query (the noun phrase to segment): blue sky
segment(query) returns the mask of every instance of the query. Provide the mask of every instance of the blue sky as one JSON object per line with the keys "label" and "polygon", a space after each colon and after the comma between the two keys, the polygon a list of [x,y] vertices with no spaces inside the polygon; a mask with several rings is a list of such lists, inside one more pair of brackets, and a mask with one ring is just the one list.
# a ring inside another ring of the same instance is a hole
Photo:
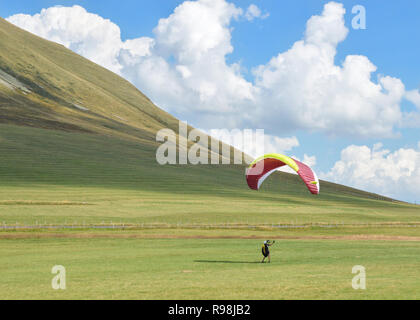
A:
{"label": "blue sky", "polygon": [[[393,124],[393,132],[398,134],[392,137],[388,134],[365,131],[368,133],[359,135],[349,129],[334,135],[334,126],[328,130],[313,128],[309,125],[293,125],[286,130],[279,129],[268,120],[263,119],[254,126],[265,129],[268,134],[281,138],[296,136],[300,145],[285,151],[302,159],[304,155],[316,157],[315,169],[331,180],[385,194],[409,201],[420,201],[420,182],[413,191],[405,185],[409,181],[404,170],[408,170],[413,181],[420,174],[419,151],[420,131],[419,126],[401,127]],[[418,90],[420,86],[420,65],[417,60],[420,55],[420,43],[417,38],[420,28],[420,2],[413,0],[400,1],[360,0],[356,1],[341,1],[346,12],[343,17],[348,33],[336,46],[335,65],[341,66],[348,55],[363,55],[378,68],[370,75],[373,83],[378,84],[377,76],[387,76],[399,79],[403,84],[406,91]],[[234,50],[223,55],[227,66],[237,63],[241,65],[241,79],[255,85],[256,77],[251,70],[260,65],[266,66],[272,58],[290,49],[294,43],[305,38],[306,23],[313,15],[321,15],[327,1],[315,1],[242,0],[227,2],[244,11],[253,3],[260,9],[261,15],[268,14],[268,17],[258,17],[249,21],[242,15],[232,13],[226,30],[230,30],[230,44]],[[34,1],[0,2],[0,16],[5,18],[21,13],[33,16],[43,9],[59,5],[69,7],[76,4],[81,6],[88,12],[110,20],[119,27],[122,41],[144,37],[154,39],[158,42],[159,37],[166,41],[164,34],[159,34],[153,31],[158,25],[159,19],[168,18],[176,8],[183,5],[184,1],[165,0],[149,1],[49,1]],[[411,163],[409,168],[405,168],[396,178],[388,164],[373,174],[388,184],[397,183],[401,184],[395,189],[383,188],[370,176],[370,182],[357,182],[363,169],[353,169],[362,163],[343,162],[347,171],[335,180],[333,167],[341,160],[341,152],[353,144],[359,147],[365,146],[371,149],[371,166],[375,167],[378,160],[373,155],[373,147],[374,143],[383,143],[381,150],[388,149],[392,159],[384,159],[390,164],[402,165],[396,159],[398,150],[402,149],[407,150],[409,160],[404,159],[403,163]],[[120,73],[153,99],[159,105],[180,118],[205,129],[219,128],[219,115],[212,115],[205,105],[190,113],[183,106],[193,105],[195,100],[175,101],[170,97],[159,100],[160,92],[155,88],[149,88],[139,75],[121,69]],[[354,5],[363,5],[366,9],[366,30],[352,30],[351,23],[354,16],[351,12]],[[400,111],[416,111],[420,108],[405,99],[398,101]],[[269,103],[276,103],[275,97],[261,102],[261,108],[270,108]],[[249,122],[231,122],[243,129]],[[182,44],[177,45],[170,54],[176,56]],[[168,57],[168,64],[181,63]],[[349,121],[342,124],[350,126],[359,124]],[[275,116],[281,119],[282,115],[277,108]],[[270,88],[272,94],[283,89]],[[226,102],[232,100],[227,92]],[[242,100],[237,103],[236,107],[242,105]],[[341,121],[335,127],[340,128]],[[284,125],[279,120],[279,127]],[[224,127],[231,128],[224,123]]]}

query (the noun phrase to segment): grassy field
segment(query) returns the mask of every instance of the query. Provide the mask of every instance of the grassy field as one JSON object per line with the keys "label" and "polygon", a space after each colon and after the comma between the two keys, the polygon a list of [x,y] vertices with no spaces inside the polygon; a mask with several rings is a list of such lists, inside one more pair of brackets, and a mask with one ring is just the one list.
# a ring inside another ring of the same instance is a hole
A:
{"label": "grassy field", "polygon": [[[303,240],[280,240],[272,249],[272,264],[260,264],[260,241],[240,239],[104,239],[94,237],[90,239],[45,239],[5,240],[0,242],[0,263],[1,269],[0,291],[2,299],[217,299],[420,299],[419,261],[420,242],[377,241]],[[53,290],[51,286],[51,268],[55,265],[63,265],[66,269],[66,290]],[[355,264],[366,267],[366,290],[353,290],[352,285],[352,268]]]}

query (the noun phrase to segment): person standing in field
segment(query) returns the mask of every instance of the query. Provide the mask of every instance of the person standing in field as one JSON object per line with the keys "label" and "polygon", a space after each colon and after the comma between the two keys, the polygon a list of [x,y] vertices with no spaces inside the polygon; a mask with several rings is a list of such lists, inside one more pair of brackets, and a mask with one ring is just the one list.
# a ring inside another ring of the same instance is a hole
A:
{"label": "person standing in field", "polygon": [[261,262],[262,263],[264,263],[266,257],[267,258],[268,256],[268,263],[272,262],[271,261],[270,255],[269,246],[273,245],[275,242],[276,241],[265,240],[262,246],[262,250],[263,258]]}

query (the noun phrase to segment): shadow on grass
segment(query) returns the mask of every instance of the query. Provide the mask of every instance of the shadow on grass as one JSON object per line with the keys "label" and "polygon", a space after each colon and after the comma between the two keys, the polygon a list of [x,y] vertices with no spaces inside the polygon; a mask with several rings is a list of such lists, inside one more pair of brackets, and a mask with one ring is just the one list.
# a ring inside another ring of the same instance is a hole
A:
{"label": "shadow on grass", "polygon": [[239,264],[253,264],[262,263],[259,261],[237,261],[219,260],[194,260],[194,262],[203,263],[222,263]]}

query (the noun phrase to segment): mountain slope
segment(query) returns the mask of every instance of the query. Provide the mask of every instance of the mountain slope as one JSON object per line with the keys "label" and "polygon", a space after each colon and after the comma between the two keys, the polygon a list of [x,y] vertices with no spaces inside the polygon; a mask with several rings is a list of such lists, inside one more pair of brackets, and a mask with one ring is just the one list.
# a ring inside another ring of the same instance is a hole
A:
{"label": "mountain slope", "polygon": [[381,222],[420,221],[419,207],[394,202],[384,197],[339,185],[321,181],[321,196],[313,197],[295,174],[278,173],[266,181],[262,191],[256,192],[248,189],[244,176],[244,165],[158,165],[155,156],[157,146],[156,131],[166,127],[178,132],[178,120],[156,106],[144,95],[126,80],[59,45],[35,36],[0,19],[0,178],[2,219],[6,222],[33,223],[37,218],[52,222],[63,222],[70,218],[93,222],[116,219],[128,222],[160,221],[174,223],[180,220],[201,222],[250,221],[257,223],[289,221],[297,216],[305,222],[316,222],[336,220],[354,223],[360,221]]}
{"label": "mountain slope", "polygon": [[[146,97],[131,84],[115,74],[70,51],[63,46],[40,38],[18,28],[4,20],[0,18],[0,78],[3,82],[3,87],[0,82],[0,100],[2,107],[2,116],[0,121],[4,123],[13,123],[52,129],[59,129],[120,135],[124,134],[145,140],[154,140],[156,131],[164,127],[175,129],[177,125],[177,120],[152,104],[150,100]],[[18,83],[13,91],[13,80]],[[27,90],[22,90],[23,85]],[[5,85],[9,81],[9,86]]]}

